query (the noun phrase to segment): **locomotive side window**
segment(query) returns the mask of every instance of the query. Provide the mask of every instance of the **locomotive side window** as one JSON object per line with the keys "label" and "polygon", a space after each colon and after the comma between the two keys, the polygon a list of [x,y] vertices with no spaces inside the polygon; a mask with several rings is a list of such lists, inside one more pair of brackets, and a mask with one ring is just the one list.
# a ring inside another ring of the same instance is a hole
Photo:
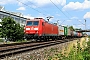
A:
{"label": "locomotive side window", "polygon": [[27,21],[26,27],[27,26],[31,26],[32,25],[32,21]]}
{"label": "locomotive side window", "polygon": [[39,23],[39,21],[33,21],[33,25],[38,25]]}

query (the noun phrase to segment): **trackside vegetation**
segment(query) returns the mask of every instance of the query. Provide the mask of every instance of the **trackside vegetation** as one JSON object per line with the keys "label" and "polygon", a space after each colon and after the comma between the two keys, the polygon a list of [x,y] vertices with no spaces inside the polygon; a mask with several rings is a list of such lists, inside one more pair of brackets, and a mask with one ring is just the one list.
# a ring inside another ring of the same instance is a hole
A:
{"label": "trackside vegetation", "polygon": [[24,31],[23,26],[22,28],[18,22],[17,24],[15,20],[14,22],[14,19],[10,17],[6,17],[2,19],[1,26],[2,24],[1,29],[1,37],[6,39],[7,40],[15,41],[18,40],[22,40],[24,35],[23,29]]}
{"label": "trackside vegetation", "polygon": [[49,56],[48,59],[49,60],[56,60],[54,59],[59,60],[90,60],[90,37],[88,43],[87,41],[87,45],[83,50],[80,46],[80,43],[78,41],[77,46],[78,47],[74,46],[73,47],[67,57],[64,53],[64,56],[62,53],[58,53],[53,56]]}

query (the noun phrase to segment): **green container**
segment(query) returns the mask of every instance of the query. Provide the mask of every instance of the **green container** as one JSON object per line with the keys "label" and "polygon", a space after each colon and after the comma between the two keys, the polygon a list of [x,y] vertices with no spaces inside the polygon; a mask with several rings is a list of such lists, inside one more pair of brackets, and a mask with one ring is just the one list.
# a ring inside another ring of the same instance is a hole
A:
{"label": "green container", "polygon": [[64,34],[66,37],[68,33],[67,29],[68,31],[67,27],[64,27]]}

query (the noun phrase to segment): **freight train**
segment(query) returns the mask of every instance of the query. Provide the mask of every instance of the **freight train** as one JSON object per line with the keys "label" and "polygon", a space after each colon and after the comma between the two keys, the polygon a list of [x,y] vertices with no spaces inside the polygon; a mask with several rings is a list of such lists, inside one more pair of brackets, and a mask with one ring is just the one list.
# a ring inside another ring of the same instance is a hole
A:
{"label": "freight train", "polygon": [[82,33],[78,32],[72,31],[67,27],[66,26],[62,26],[50,23],[47,21],[46,21],[42,18],[35,18],[33,19],[28,19],[26,20],[26,24],[24,28],[24,32],[26,40],[27,39],[42,39],[46,40],[51,39],[53,40],[58,39],[62,39],[76,37],[81,37],[82,35]]}

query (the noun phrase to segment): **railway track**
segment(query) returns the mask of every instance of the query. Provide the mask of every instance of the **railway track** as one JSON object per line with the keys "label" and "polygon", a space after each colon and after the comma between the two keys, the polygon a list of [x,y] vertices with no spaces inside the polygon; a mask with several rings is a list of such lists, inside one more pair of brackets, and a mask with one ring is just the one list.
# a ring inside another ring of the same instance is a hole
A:
{"label": "railway track", "polygon": [[66,39],[64,40],[58,40],[54,41],[42,42],[29,42],[19,43],[5,44],[0,45],[0,58],[4,58],[5,56],[9,56],[13,54],[17,54],[23,52],[37,49],[50,46],[58,44],[67,42],[75,39],[68,39],[70,40]]}

